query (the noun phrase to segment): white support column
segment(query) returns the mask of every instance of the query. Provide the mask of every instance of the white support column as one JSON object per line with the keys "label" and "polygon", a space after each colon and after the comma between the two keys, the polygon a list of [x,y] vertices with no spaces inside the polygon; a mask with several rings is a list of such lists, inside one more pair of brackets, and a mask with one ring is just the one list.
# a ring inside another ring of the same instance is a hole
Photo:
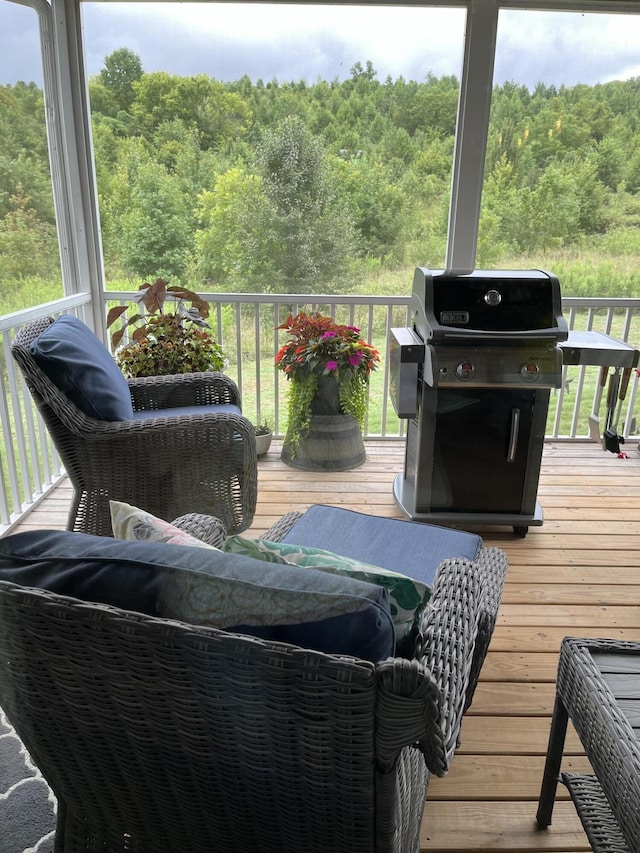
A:
{"label": "white support column", "polygon": [[43,67],[45,111],[55,210],[65,295],[89,291],[91,295],[92,321],[96,334],[105,339],[103,299],[104,276],[95,172],[92,147],[90,111],[83,50],[79,2],[72,0],[19,0],[24,5],[31,6],[37,12],[39,20]]}
{"label": "white support column", "polygon": [[460,273],[471,272],[475,267],[479,219],[490,112],[498,17],[498,0],[471,0],[467,15],[464,55],[453,167],[451,201],[446,259],[446,269]]}

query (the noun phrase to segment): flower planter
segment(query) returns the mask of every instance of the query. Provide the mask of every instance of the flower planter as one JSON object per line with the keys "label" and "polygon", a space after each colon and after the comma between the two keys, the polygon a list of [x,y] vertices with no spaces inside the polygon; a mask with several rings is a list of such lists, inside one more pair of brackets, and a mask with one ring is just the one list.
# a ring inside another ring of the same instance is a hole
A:
{"label": "flower planter", "polygon": [[255,438],[256,444],[256,452],[258,457],[262,456],[266,454],[270,448],[272,440],[272,433],[268,433],[256,434]]}
{"label": "flower planter", "polygon": [[349,470],[363,464],[366,459],[366,454],[360,427],[355,417],[343,414],[335,415],[312,415],[308,434],[300,440],[294,455],[286,439],[283,445],[281,457],[286,464],[294,468],[311,471],[338,471]]}
{"label": "flower planter", "polygon": [[290,314],[285,322],[277,328],[287,330],[288,338],[276,355],[276,366],[284,371],[289,381],[288,428],[281,454],[283,461],[292,467],[314,471],[343,471],[362,465],[366,458],[361,429],[366,412],[369,375],[380,360],[377,350],[361,338],[359,328],[353,325],[341,325],[332,318],[320,314],[299,312],[295,317]]}
{"label": "flower planter", "polygon": [[338,381],[334,376],[319,377],[317,393],[311,404],[311,418],[308,434],[302,438],[294,452],[286,437],[281,454],[282,460],[290,466],[301,470],[334,471],[349,470],[362,464],[367,459],[359,423],[355,417],[341,412],[338,385]]}

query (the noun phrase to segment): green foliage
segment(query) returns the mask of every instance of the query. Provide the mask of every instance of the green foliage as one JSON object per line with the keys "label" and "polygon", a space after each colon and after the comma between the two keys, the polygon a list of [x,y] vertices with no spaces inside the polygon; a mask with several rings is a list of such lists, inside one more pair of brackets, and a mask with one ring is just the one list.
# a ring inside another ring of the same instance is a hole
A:
{"label": "green foliage", "polygon": [[[107,318],[107,329],[120,320],[119,328],[112,333],[111,338],[116,360],[127,377],[139,377],[209,371],[221,371],[224,365],[224,355],[220,346],[209,332],[206,320],[209,310],[207,302],[190,290],[178,287],[167,287],[167,282],[159,277],[153,284],[145,283],[140,287],[140,293],[136,301],[146,307],[145,315],[138,313],[126,318],[129,305],[117,306],[109,311]],[[175,311],[167,313],[164,309],[167,293],[171,293],[177,301]],[[124,335],[133,328],[130,342],[121,345]],[[192,304],[188,309],[185,305],[185,300]]]}
{"label": "green foliage", "polygon": [[[483,202],[484,210],[493,214],[497,221],[496,236],[502,242],[523,251],[531,251],[553,246],[558,247],[574,243],[587,233],[598,233],[604,226],[604,204],[607,193],[606,189],[597,177],[597,166],[593,158],[579,160],[565,159],[552,162],[543,170],[535,186],[519,186],[516,166],[503,154],[487,179]],[[484,229],[488,225],[482,222]]]}
{"label": "green foliage", "polygon": [[179,278],[185,273],[192,251],[193,228],[191,203],[187,194],[183,192],[178,181],[157,163],[150,162],[140,165],[136,172],[136,179],[131,188],[129,208],[120,216],[120,229],[116,238],[124,268],[131,273],[146,277],[155,272],[161,275]]}
{"label": "green foliage", "polygon": [[44,102],[42,92],[35,84],[18,83],[14,86],[0,86],[0,219],[10,213],[14,206],[11,198],[24,195],[28,200],[30,208],[34,211],[38,220],[53,225],[54,217],[49,170],[47,141],[44,126]]}
{"label": "green foliage", "polygon": [[355,232],[360,257],[401,260],[410,228],[412,208],[410,192],[396,179],[387,163],[362,157],[345,161],[337,161],[335,167],[336,177],[350,212],[350,216]]}
{"label": "green foliage", "polygon": [[104,66],[99,75],[100,82],[109,94],[112,102],[117,110],[129,112],[135,96],[134,86],[143,77],[143,70],[140,58],[132,51],[127,48],[121,48],[108,55],[104,61]]}
{"label": "green foliage", "polygon": [[[429,74],[421,81],[389,78],[381,83],[371,62],[355,62],[346,81],[252,81],[246,76],[226,84],[204,75],[182,77],[162,72],[145,73],[136,54],[124,47],[105,58],[103,70],[89,81],[105,266],[108,276],[171,276],[195,288],[274,292],[348,292],[377,273],[423,264],[439,267],[444,261],[459,84],[455,77]],[[589,243],[618,271],[615,252],[623,252],[630,268],[638,267],[635,236],[640,226],[640,86],[637,78],[589,86],[557,87],[539,84],[532,90],[513,82],[494,87],[478,243],[478,266],[501,265],[526,253],[535,261],[559,250],[567,260]],[[51,246],[54,221],[42,92],[34,83],[0,87],[0,273],[4,277],[59,277],[58,251]],[[631,286],[625,273],[599,287]]]}
{"label": "green foliage", "polygon": [[11,209],[0,222],[0,280],[13,280],[39,276],[46,277],[51,270],[56,268],[59,259],[57,239],[55,228],[48,223],[38,220],[36,212],[29,205],[29,200],[25,198],[20,184],[17,189],[18,194],[10,199]]}
{"label": "green foliage", "polygon": [[266,195],[262,179],[257,175],[247,173],[243,168],[237,167],[217,176],[213,189],[202,193],[199,198],[198,218],[200,226],[195,233],[195,273],[198,279],[206,282],[215,289],[236,292],[260,290],[269,293],[276,275],[273,259],[277,249],[274,238],[264,226],[274,211]]}
{"label": "green foliage", "polygon": [[151,318],[148,323],[148,336],[145,341],[141,340],[124,347],[116,353],[116,359],[124,374],[129,377],[139,377],[209,371],[221,371],[225,363],[221,348],[209,332],[193,327],[180,326],[175,318],[167,317]]}
{"label": "green foliage", "polygon": [[156,72],[142,76],[135,86],[135,98],[131,107],[131,112],[137,132],[150,140],[163,123],[178,120],[182,121],[185,127],[197,131],[201,148],[205,150],[219,146],[236,137],[245,135],[250,126],[250,111],[240,96],[225,90],[224,85],[203,74],[192,77],[181,77],[163,72]]}
{"label": "green foliage", "polygon": [[271,281],[267,281],[267,289],[280,292],[323,291],[344,274],[349,257],[353,250],[352,230],[345,205],[340,202],[334,178],[321,141],[314,137],[299,116],[289,116],[273,130],[264,133],[257,148],[257,165],[268,204],[255,211],[256,225],[261,234],[268,235],[269,255],[264,258],[266,271],[271,267]]}
{"label": "green foliage", "polygon": [[312,412],[311,406],[317,391],[317,376],[309,373],[305,378],[301,377],[288,386],[287,427],[286,440],[291,450],[292,459],[295,456],[301,440],[308,434],[310,428]]}
{"label": "green foliage", "polygon": [[20,278],[5,278],[4,274],[0,273],[0,315],[13,313],[29,307],[49,302],[63,297],[63,290],[61,276],[56,279],[42,278],[37,276]]}

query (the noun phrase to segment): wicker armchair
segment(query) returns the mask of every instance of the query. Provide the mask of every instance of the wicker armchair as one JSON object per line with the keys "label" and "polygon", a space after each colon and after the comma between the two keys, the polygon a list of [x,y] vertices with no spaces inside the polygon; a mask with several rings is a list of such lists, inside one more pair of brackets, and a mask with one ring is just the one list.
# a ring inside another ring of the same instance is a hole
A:
{"label": "wicker armchair", "polygon": [[189,374],[128,380],[134,412],[162,410],[159,416],[130,421],[97,420],[84,414],[44,373],[30,352],[30,345],[53,320],[47,318],[25,325],[12,341],[12,353],[49,431],[74,489],[74,497],[68,517],[67,529],[99,535],[112,535],[108,499],[120,500],[142,507],[159,517],[169,520],[185,512],[198,511],[218,516],[229,531],[240,532],[249,526],[254,516],[257,497],[257,464],[254,427],[244,416],[226,411],[194,412],[194,408],[225,404],[240,406],[237,387],[229,377],[218,373]]}
{"label": "wicker armchair", "polygon": [[58,852],[91,849],[125,853],[379,853],[417,853],[429,773],[445,774],[457,743],[466,698],[478,620],[478,580],[467,561],[447,560],[439,567],[432,602],[423,624],[424,644],[420,660],[390,659],[378,664],[123,611],[0,581],[0,704],[58,799],[56,846]]}

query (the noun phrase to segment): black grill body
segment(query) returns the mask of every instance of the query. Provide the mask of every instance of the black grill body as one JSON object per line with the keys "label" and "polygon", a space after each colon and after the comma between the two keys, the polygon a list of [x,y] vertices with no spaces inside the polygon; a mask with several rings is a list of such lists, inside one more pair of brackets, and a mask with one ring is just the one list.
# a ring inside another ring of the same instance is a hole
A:
{"label": "black grill body", "polygon": [[560,387],[562,375],[562,355],[559,343],[568,337],[567,324],[562,316],[559,280],[545,271],[478,271],[461,274],[417,268],[414,278],[410,328],[391,330],[390,351],[391,395],[399,417],[408,418],[404,473],[395,480],[394,493],[399,505],[411,519],[440,523],[511,524],[517,534],[524,535],[530,525],[542,524],[544,514],[536,497],[551,388]]}

